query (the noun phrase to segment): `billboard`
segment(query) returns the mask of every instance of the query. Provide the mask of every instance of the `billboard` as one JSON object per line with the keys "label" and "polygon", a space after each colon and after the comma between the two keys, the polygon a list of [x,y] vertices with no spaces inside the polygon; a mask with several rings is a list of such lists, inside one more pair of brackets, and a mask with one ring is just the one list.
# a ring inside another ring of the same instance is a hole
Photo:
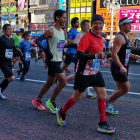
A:
{"label": "billboard", "polygon": [[135,23],[131,24],[131,32],[140,32],[140,8],[126,8],[124,9],[120,9],[119,12],[119,20],[124,17],[126,17],[130,19],[130,20],[134,20],[134,22]]}
{"label": "billboard", "polygon": [[[9,24],[9,19],[8,21],[9,15],[2,15],[1,18],[2,26],[5,24]],[[11,26],[13,29],[16,25],[16,22],[15,15],[11,15]]]}
{"label": "billboard", "polygon": [[26,14],[19,14],[18,17],[18,24],[19,24],[21,28],[28,27],[28,15]]}
{"label": "billboard", "polygon": [[18,0],[18,11],[27,11],[28,9],[28,0]]}
{"label": "billboard", "polygon": [[[9,11],[9,7],[8,6],[6,7],[1,7],[1,12],[8,12]],[[16,6],[11,6],[10,9],[11,12],[16,11]]]}
{"label": "billboard", "polygon": [[[2,5],[7,3],[9,2],[5,0],[1,0],[1,3]],[[14,3],[16,1],[14,0],[8,0],[11,2],[9,3]]]}

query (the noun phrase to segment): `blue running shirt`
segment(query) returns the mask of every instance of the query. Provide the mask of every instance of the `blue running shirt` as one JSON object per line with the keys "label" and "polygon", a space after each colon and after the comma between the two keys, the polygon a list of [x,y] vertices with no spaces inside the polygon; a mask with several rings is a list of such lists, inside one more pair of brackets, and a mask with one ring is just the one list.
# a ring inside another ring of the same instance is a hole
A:
{"label": "blue running shirt", "polygon": [[[78,33],[78,31],[73,29],[72,27],[67,34],[67,39],[71,39],[71,40],[75,39]],[[72,48],[68,48],[66,52],[69,53],[75,53],[76,51],[76,49]]]}
{"label": "blue running shirt", "polygon": [[31,43],[24,40],[19,44],[19,47],[18,47],[21,51],[23,53],[22,56],[25,61],[30,61],[30,56],[31,58],[30,51]]}

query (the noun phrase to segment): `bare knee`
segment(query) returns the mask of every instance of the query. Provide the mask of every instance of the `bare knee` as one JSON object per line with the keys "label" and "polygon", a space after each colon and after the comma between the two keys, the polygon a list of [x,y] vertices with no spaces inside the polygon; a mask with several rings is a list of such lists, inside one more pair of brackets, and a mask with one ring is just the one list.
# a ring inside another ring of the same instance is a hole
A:
{"label": "bare knee", "polygon": [[67,77],[63,78],[63,80],[59,81],[59,85],[62,87],[65,87],[67,83],[67,78],[65,78]]}
{"label": "bare knee", "polygon": [[123,88],[121,89],[126,93],[130,91],[130,86],[127,86]]}
{"label": "bare knee", "polygon": [[83,93],[80,93],[77,89],[72,96],[73,101],[77,102],[82,99]]}
{"label": "bare knee", "polygon": [[107,95],[106,96],[106,91],[102,92],[98,94],[97,93],[98,99],[106,99]]}
{"label": "bare knee", "polygon": [[14,81],[15,77],[16,76],[12,76],[8,78],[7,78],[9,82],[10,82]]}

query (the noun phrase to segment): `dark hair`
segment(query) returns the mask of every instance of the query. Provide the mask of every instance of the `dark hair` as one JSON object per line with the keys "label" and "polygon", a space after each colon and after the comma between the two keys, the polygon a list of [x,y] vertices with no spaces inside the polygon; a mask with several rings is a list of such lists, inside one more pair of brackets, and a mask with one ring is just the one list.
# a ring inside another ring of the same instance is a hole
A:
{"label": "dark hair", "polygon": [[58,9],[60,10],[56,10],[54,13],[54,20],[56,23],[56,20],[57,22],[56,17],[60,17],[59,18],[65,13],[67,12],[63,10]]}
{"label": "dark hair", "polygon": [[5,30],[6,32],[7,26],[12,26],[9,24],[4,24],[3,26],[3,30]]}
{"label": "dark hair", "polygon": [[22,28],[20,28],[20,32],[22,32],[23,34],[24,30],[23,28]]}
{"label": "dark hair", "polygon": [[29,36],[29,32],[27,31],[25,31],[22,36],[23,36],[24,39],[28,34]]}
{"label": "dark hair", "polygon": [[66,27],[64,26],[60,27],[64,30]]}
{"label": "dark hair", "polygon": [[71,19],[71,24],[72,28],[74,23],[75,24],[78,19],[79,21],[79,18],[77,17],[75,17]]}
{"label": "dark hair", "polygon": [[120,23],[128,18],[126,17],[122,18],[119,20],[119,24]]}
{"label": "dark hair", "polygon": [[89,20],[83,20],[81,23],[81,29],[83,25],[84,27],[88,21],[89,24]]}

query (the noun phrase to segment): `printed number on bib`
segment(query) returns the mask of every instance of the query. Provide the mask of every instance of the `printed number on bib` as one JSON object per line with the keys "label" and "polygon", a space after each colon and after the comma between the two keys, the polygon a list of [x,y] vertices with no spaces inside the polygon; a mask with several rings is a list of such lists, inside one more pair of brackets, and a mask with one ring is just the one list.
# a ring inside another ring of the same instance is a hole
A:
{"label": "printed number on bib", "polygon": [[98,71],[100,67],[100,59],[93,59],[93,62],[91,68],[92,71]]}
{"label": "printed number on bib", "polygon": [[65,43],[65,40],[58,40],[57,47],[57,51],[63,51]]}
{"label": "printed number on bib", "polygon": [[5,57],[9,59],[12,59],[13,55],[13,49],[6,49],[5,53]]}
{"label": "printed number on bib", "polygon": [[30,52],[26,52],[26,58],[30,58],[31,57]]}

